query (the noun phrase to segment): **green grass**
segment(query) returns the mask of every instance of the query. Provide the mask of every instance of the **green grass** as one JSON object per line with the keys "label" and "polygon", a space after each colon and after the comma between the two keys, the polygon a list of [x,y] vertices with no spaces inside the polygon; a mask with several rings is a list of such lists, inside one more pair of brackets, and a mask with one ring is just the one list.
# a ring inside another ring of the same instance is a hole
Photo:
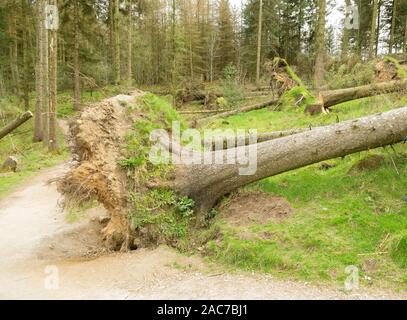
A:
{"label": "green grass", "polygon": [[68,152],[64,144],[64,140],[62,134],[58,132],[58,140],[61,147],[61,151],[60,154],[49,154],[47,148],[43,143],[32,143],[33,124],[31,120],[13,132],[13,135],[9,135],[0,141],[0,164],[9,156],[13,155],[17,157],[19,163],[17,172],[13,173],[0,173],[0,198],[2,198],[17,188],[17,187],[31,178],[42,169],[48,168],[63,162],[68,158]]}
{"label": "green grass", "polygon": [[[387,147],[351,155],[341,159],[327,161],[336,166],[327,170],[320,170],[318,164],[266,179],[247,187],[258,188],[268,193],[281,196],[288,200],[294,209],[294,213],[285,220],[272,222],[266,224],[235,228],[220,219],[216,223],[223,235],[221,243],[209,242],[209,256],[217,261],[246,270],[257,270],[282,276],[316,282],[330,281],[342,286],[347,275],[345,271],[346,266],[355,265],[359,267],[362,284],[367,285],[364,276],[372,278],[373,285],[389,287],[394,289],[407,288],[407,199],[407,145],[399,144],[393,148]],[[330,115],[322,115],[314,117],[306,116],[299,110],[289,110],[282,112],[275,112],[265,109],[217,120],[206,126],[212,128],[250,129],[254,127],[263,132],[295,128],[333,124],[338,120],[342,121],[392,109],[396,106],[407,105],[407,96],[401,97],[393,95],[376,97],[350,102],[337,106]],[[382,155],[385,159],[378,169],[359,171],[352,168],[357,162],[372,154]],[[257,235],[254,239],[241,236],[242,232]]]}

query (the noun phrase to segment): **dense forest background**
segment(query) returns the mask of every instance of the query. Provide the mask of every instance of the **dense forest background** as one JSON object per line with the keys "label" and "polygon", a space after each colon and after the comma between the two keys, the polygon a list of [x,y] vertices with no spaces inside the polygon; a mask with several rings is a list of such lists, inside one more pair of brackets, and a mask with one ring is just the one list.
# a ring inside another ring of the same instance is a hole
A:
{"label": "dense forest background", "polygon": [[[255,79],[256,71],[260,0],[247,0],[239,9],[226,0],[57,0],[60,13],[60,27],[58,33],[58,88],[63,89],[73,88],[75,70],[79,71],[81,86],[86,86],[130,82],[140,84],[173,84],[191,80],[202,81],[212,81],[221,77],[225,67],[231,64],[237,68],[240,81],[250,81]],[[318,48],[318,13],[323,10],[323,15],[327,18],[336,2],[320,0],[264,0],[262,9],[261,52],[261,65],[265,60],[278,56],[285,58],[302,75],[313,74]],[[340,26],[324,24],[324,50],[329,60],[353,56],[364,59],[383,53],[406,52],[407,38],[407,0],[345,0],[347,5],[359,6],[360,29],[346,29],[344,23]],[[40,5],[49,1],[3,0],[0,7],[0,94],[11,92],[22,97],[35,88],[35,66],[38,54],[36,43],[43,36],[39,31]]]}
{"label": "dense forest background", "polygon": [[[309,88],[318,90],[359,85],[370,82],[369,75],[354,67],[383,54],[405,53],[407,49],[407,0],[363,0],[338,2],[323,0],[247,0],[238,5],[227,0],[3,0],[0,6],[0,96],[16,96],[25,110],[36,109],[34,141],[51,141],[50,150],[57,150],[56,140],[57,91],[73,91],[73,109],[80,110],[82,93],[99,89],[110,85],[141,86],[162,85],[172,92],[199,83],[209,83],[230,77],[240,84],[267,84],[266,62],[276,57],[284,58]],[[48,11],[51,5],[58,9],[55,27],[46,26],[52,16]],[[333,85],[330,81],[332,73],[346,80]],[[30,95],[35,92],[35,107],[30,105]]]}

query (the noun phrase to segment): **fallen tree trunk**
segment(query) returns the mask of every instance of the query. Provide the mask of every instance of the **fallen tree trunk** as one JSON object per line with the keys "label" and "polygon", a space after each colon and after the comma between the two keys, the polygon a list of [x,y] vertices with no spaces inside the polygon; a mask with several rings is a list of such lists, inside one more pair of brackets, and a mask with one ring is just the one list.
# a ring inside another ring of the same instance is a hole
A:
{"label": "fallen tree trunk", "polygon": [[27,111],[19,116],[19,117],[12,122],[7,125],[1,129],[0,130],[0,139],[4,138],[4,137],[23,124],[31,118],[33,117],[33,114],[29,111]]}
{"label": "fallen tree trunk", "polygon": [[207,110],[189,111],[178,111],[179,114],[187,114],[185,115],[192,114],[203,114],[220,113],[227,112],[231,110],[232,109],[219,109],[217,110]]}
{"label": "fallen tree trunk", "polygon": [[[228,139],[228,136],[220,137],[221,138],[216,138],[210,142],[212,151],[225,149],[229,149],[244,145],[249,145],[253,144],[252,134],[249,134],[244,136],[244,144],[239,145],[235,137]],[[257,134],[257,138],[255,143],[258,143],[280,138],[307,131],[314,130],[312,127],[308,128],[291,129],[287,130],[262,133]],[[203,146],[205,146],[205,142],[203,140]]]}
{"label": "fallen tree trunk", "polygon": [[277,103],[277,99],[273,99],[264,102],[252,105],[246,106],[236,109],[229,111],[228,111],[221,113],[208,117],[197,120],[197,124],[202,124],[202,123],[210,121],[217,118],[227,117],[241,113],[262,109],[269,106]]}
{"label": "fallen tree trunk", "polygon": [[[176,167],[176,179],[174,183],[174,188],[179,194],[191,197],[195,201],[197,212],[206,212],[211,209],[219,198],[238,188],[261,179],[330,159],[344,156],[354,153],[404,141],[407,136],[407,107],[383,113],[324,127],[320,127],[313,130],[249,146],[235,148],[236,153],[243,153],[247,155],[251,152],[257,153],[256,169],[252,175],[240,175],[239,165],[218,164],[180,165]],[[211,152],[210,156],[226,158],[231,149]]]}
{"label": "fallen tree trunk", "polygon": [[401,81],[394,81],[378,83],[357,87],[344,89],[325,91],[321,92],[319,96],[319,102],[322,108],[329,108],[335,105],[348,101],[382,94],[395,92],[407,89],[407,80],[403,80]]}

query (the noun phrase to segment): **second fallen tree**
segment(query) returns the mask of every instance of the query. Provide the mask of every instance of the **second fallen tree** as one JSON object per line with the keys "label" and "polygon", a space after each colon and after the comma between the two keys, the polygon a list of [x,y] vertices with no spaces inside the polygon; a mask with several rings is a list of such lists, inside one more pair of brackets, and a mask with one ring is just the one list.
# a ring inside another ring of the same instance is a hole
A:
{"label": "second fallen tree", "polygon": [[322,108],[326,109],[338,104],[349,101],[363,98],[377,95],[391,93],[406,90],[407,88],[407,80],[400,80],[398,81],[393,81],[378,83],[356,87],[343,89],[326,91],[322,91],[319,96],[318,101]]}
{"label": "second fallen tree", "polygon": [[7,135],[16,129],[27,121],[34,116],[33,115],[30,111],[27,111],[19,116],[19,117],[12,122],[7,125],[1,129],[0,130],[0,139],[4,138]]}

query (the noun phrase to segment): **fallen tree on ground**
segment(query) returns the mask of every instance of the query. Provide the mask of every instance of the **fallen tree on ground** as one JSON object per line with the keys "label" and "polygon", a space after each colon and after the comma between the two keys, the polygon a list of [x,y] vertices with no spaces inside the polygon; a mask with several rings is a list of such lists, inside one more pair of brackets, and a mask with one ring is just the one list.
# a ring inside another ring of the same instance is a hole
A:
{"label": "fallen tree on ground", "polygon": [[[224,161],[219,164],[193,164],[181,163],[165,166],[155,166],[147,160],[151,146],[149,140],[150,132],[146,128],[160,126],[170,131],[169,124],[173,120],[174,114],[169,108],[159,109],[151,96],[145,98],[141,92],[136,92],[138,98],[127,96],[119,96],[85,109],[71,127],[75,141],[78,165],[69,172],[59,187],[69,200],[72,196],[83,200],[95,198],[104,205],[112,217],[103,232],[108,247],[118,250],[140,245],[143,241],[158,243],[165,241],[171,242],[175,241],[177,232],[168,235],[160,227],[174,221],[195,217],[200,222],[221,197],[243,186],[262,179],[322,161],[404,141],[407,136],[407,107],[358,119],[348,121],[246,146],[222,150],[202,152],[196,151],[191,152],[202,159],[206,158],[226,160],[231,151],[239,155],[238,164],[228,164]],[[173,145],[166,148],[171,157],[177,157],[186,150],[180,145]],[[250,167],[249,164],[255,166],[252,171],[241,175],[243,167]],[[154,119],[155,125],[149,124],[146,119]],[[130,153],[123,159],[123,150]],[[148,112],[155,112],[150,116],[142,114]],[[239,162],[245,160],[257,160],[254,162]],[[167,118],[158,119],[158,115]],[[141,106],[144,100],[149,100]]]}
{"label": "fallen tree on ground", "polygon": [[318,103],[322,106],[320,107],[326,109],[341,103],[362,98],[383,94],[391,93],[406,90],[407,88],[407,80],[402,80],[398,81],[394,81],[377,83],[358,87],[343,89],[336,90],[326,91],[321,92],[318,99]]}
{"label": "fallen tree on ground", "polygon": [[0,130],[0,139],[4,138],[7,135],[16,129],[27,121],[34,116],[33,115],[30,111],[27,111],[19,116],[19,117],[12,122],[7,125],[1,129]]}

